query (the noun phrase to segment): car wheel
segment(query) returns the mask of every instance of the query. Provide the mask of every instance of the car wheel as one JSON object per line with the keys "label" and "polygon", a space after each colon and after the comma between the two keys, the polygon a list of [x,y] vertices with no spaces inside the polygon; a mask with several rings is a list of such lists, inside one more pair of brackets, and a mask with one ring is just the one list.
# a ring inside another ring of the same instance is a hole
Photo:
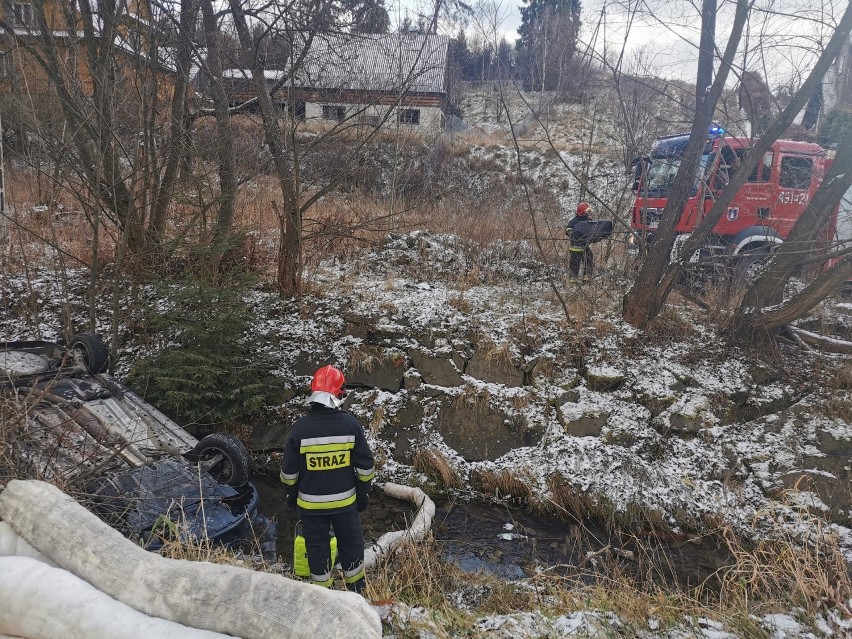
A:
{"label": "car wheel", "polygon": [[101,373],[107,370],[109,362],[109,352],[106,346],[100,337],[93,333],[81,333],[73,336],[69,342],[68,348],[80,352],[88,369],[95,374]]}
{"label": "car wheel", "polygon": [[235,486],[245,485],[249,481],[250,465],[251,461],[249,451],[237,437],[223,433],[214,433],[203,438],[192,451],[191,458],[197,460],[198,465],[208,472],[219,483]]}

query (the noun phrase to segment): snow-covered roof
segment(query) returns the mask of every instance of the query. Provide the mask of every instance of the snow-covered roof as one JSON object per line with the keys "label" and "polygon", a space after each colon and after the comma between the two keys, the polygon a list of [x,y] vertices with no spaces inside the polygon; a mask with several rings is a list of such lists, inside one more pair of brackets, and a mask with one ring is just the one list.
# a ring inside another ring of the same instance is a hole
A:
{"label": "snow-covered roof", "polygon": [[[439,35],[403,34],[399,33],[381,34],[324,34],[315,34],[311,40],[303,39],[301,46],[308,46],[309,50],[296,76],[296,84],[303,88],[343,90],[395,91],[402,89],[410,92],[433,93],[444,93],[448,58],[449,37]],[[225,77],[236,78],[248,77],[248,70],[232,69],[225,72]],[[266,70],[266,80],[273,81],[284,77],[286,71]]]}

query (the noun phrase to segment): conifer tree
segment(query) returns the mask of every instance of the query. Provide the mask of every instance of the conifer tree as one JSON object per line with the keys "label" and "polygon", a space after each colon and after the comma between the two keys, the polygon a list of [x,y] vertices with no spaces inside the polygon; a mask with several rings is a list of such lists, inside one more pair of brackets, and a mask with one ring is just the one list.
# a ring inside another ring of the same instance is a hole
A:
{"label": "conifer tree", "polygon": [[519,38],[517,46],[520,66],[525,89],[529,90],[566,91],[568,84],[568,70],[575,53],[578,35],[581,24],[581,0],[525,0],[525,5],[520,8],[522,23],[518,30]]}

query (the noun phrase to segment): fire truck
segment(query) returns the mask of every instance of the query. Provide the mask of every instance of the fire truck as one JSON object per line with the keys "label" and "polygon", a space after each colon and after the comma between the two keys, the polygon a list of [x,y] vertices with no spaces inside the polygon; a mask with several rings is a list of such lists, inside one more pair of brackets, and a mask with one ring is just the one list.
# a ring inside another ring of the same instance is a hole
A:
{"label": "fire truck", "polygon": [[[814,143],[778,139],[766,153],[740,189],[701,250],[689,259],[694,262],[714,257],[720,262],[748,265],[764,260],[784,241],[812,198],[832,161],[827,150]],[[689,134],[683,134],[657,139],[650,154],[634,161],[635,169],[632,189],[636,196],[632,211],[631,225],[635,233],[634,240],[652,242],[687,145]],[[742,162],[751,142],[750,138],[729,136],[722,128],[714,125],[709,132],[700,160],[692,191],[677,225],[674,253],[711,209],[717,196],[727,185],[729,178]],[[833,239],[837,221],[837,209],[830,223],[821,233],[821,239],[828,243]]]}

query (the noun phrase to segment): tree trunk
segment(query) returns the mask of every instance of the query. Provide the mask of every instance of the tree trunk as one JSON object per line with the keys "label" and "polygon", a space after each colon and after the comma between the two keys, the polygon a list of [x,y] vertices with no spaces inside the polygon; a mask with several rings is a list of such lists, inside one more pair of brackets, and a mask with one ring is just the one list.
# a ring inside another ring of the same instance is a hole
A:
{"label": "tree trunk", "polygon": [[716,13],[716,0],[704,0],[702,8],[702,30],[696,87],[696,107],[689,140],[676,176],[674,186],[666,204],[654,242],[632,288],[624,298],[623,316],[626,321],[642,329],[662,310],[673,282],[663,276],[668,265],[675,237],[675,229],[692,191],[700,160],[717,102],[722,92],[745,22],[748,11],[746,0],[738,0],[734,25],[716,80],[712,81],[713,58],[715,49],[714,36]]}
{"label": "tree trunk", "polygon": [[216,124],[216,149],[220,187],[219,210],[214,233],[216,240],[222,239],[229,234],[233,226],[237,187],[232,130],[230,121],[229,102],[224,88],[220,49],[218,40],[219,32],[212,0],[200,0],[207,50],[207,65]]}
{"label": "tree trunk", "polygon": [[278,211],[280,236],[278,256],[278,281],[279,291],[282,297],[292,297],[301,295],[302,285],[302,247],[301,226],[302,218],[300,208],[292,200],[284,204],[284,211]]}
{"label": "tree trunk", "polygon": [[283,211],[278,210],[280,239],[278,263],[279,291],[283,297],[299,296],[301,292],[302,232],[301,213],[298,200],[298,192],[293,189],[294,172],[288,162],[280,128],[278,122],[278,113],[273,103],[267,83],[261,58],[254,49],[254,45],[240,0],[230,0],[231,9],[244,57],[253,61],[251,72],[253,83],[260,107],[263,121],[265,138],[274,162],[277,177],[283,200]]}
{"label": "tree trunk", "polygon": [[766,309],[751,310],[738,315],[734,330],[735,335],[749,338],[758,332],[773,333],[805,315],[831,294],[852,276],[852,258],[847,256],[834,266],[821,273],[811,284],[785,302]]}
{"label": "tree trunk", "polygon": [[189,124],[188,93],[193,48],[192,44],[198,11],[198,6],[195,0],[182,0],[179,21],[180,26],[176,54],[176,74],[171,113],[171,128],[166,148],[167,156],[164,171],[156,192],[148,227],[148,235],[154,247],[159,248],[164,238],[167,215],[173,195],[173,190],[178,178],[180,166],[189,150]]}

